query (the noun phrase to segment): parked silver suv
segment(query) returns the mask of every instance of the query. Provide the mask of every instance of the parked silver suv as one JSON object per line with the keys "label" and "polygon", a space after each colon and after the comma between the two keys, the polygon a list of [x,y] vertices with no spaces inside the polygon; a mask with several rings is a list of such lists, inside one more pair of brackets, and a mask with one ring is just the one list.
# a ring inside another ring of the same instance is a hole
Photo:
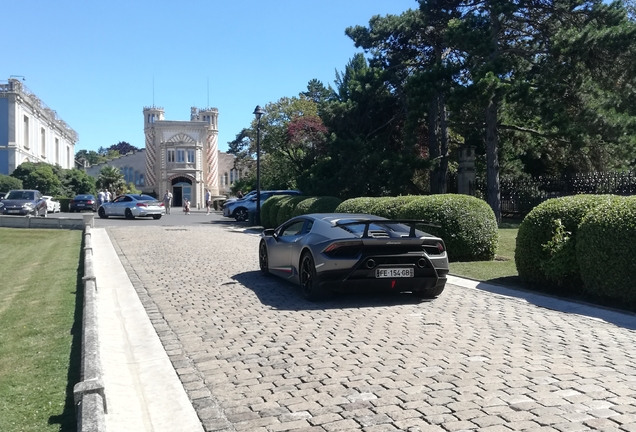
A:
{"label": "parked silver suv", "polygon": [[[256,212],[256,196],[250,196],[225,205],[223,209],[223,215],[226,217],[232,217],[239,221],[246,221],[250,212]],[[266,200],[272,196],[279,195],[303,195],[299,190],[265,190],[260,192],[261,207]]]}

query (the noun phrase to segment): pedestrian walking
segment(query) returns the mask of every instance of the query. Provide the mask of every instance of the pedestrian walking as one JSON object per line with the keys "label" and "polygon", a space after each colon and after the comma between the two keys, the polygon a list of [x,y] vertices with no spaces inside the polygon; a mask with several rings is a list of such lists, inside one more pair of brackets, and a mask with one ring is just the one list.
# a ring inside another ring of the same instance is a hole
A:
{"label": "pedestrian walking", "polygon": [[186,198],[184,198],[183,203],[183,210],[186,215],[189,215],[190,213],[190,203],[188,199]]}
{"label": "pedestrian walking", "polygon": [[164,193],[163,201],[166,212],[166,214],[170,214],[171,207],[173,195],[172,194],[169,190],[166,190],[165,195]]}
{"label": "pedestrian walking", "polygon": [[206,188],[205,196],[205,200],[207,213],[205,214],[209,215],[210,213],[210,208],[212,204],[211,199],[211,192],[207,189]]}
{"label": "pedestrian walking", "polygon": [[106,199],[107,202],[111,202],[112,200],[112,195],[110,191],[106,190],[105,189]]}
{"label": "pedestrian walking", "polygon": [[102,190],[100,190],[98,194],[98,203],[100,207],[105,201],[106,196],[104,191]]}

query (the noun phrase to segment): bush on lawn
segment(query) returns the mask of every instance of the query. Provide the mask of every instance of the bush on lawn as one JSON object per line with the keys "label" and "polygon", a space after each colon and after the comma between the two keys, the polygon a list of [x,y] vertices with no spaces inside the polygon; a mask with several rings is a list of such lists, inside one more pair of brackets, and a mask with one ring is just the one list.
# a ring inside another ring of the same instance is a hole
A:
{"label": "bush on lawn", "polygon": [[552,285],[566,291],[574,290],[582,285],[579,267],[576,257],[576,247],[578,227],[581,221],[589,211],[616,198],[610,195],[575,195],[547,200],[536,207],[525,217],[519,228],[516,243],[515,261],[518,273],[522,280],[532,283]]}
{"label": "bush on lawn", "polygon": [[292,217],[294,211],[297,205],[308,197],[304,196],[288,196],[288,198],[284,200],[279,201],[278,203],[280,207],[277,214],[277,227],[283,223]]}
{"label": "bush on lawn", "polygon": [[611,299],[623,306],[636,307],[636,285],[634,278],[636,271],[636,196],[617,199],[607,200],[589,211],[579,225],[576,243],[576,255],[585,291],[597,297]]}
{"label": "bush on lawn", "polygon": [[328,196],[323,196],[321,197],[307,197],[299,203],[294,210],[291,216],[297,216],[305,214],[320,213],[333,213],[338,206],[342,202],[339,198]]}
{"label": "bush on lawn", "polygon": [[370,214],[370,211],[373,206],[374,202],[378,200],[378,198],[372,197],[361,197],[357,198],[352,198],[345,201],[338,205],[334,212],[337,213],[347,213],[358,214],[356,213]]}
{"label": "bush on lawn", "polygon": [[425,231],[442,238],[446,245],[450,261],[470,261],[493,260],[497,251],[499,236],[497,222],[493,211],[485,201],[468,195],[444,194],[418,197],[405,204],[397,215],[401,219],[422,219],[434,223],[440,224],[442,228],[421,227]]}
{"label": "bush on lawn", "polygon": [[280,207],[280,201],[289,197],[286,195],[274,195],[266,200],[263,204],[261,208],[261,225],[265,228],[273,228],[277,227],[277,214]]}
{"label": "bush on lawn", "polygon": [[383,197],[374,199],[371,204],[369,213],[375,215],[391,219],[397,219],[402,207],[416,199],[422,198],[419,196],[399,196],[397,197]]}

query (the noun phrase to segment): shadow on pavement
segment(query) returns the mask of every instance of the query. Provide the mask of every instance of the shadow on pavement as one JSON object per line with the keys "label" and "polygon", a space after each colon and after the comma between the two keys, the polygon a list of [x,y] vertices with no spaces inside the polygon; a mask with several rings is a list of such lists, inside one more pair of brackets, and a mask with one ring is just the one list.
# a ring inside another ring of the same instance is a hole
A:
{"label": "shadow on pavement", "polygon": [[636,314],[630,311],[602,305],[603,304],[592,303],[588,300],[583,298],[558,296],[548,293],[530,289],[523,284],[519,277],[504,277],[482,282],[474,281],[476,284],[475,288],[483,291],[524,300],[529,303],[537,306],[562,312],[580,315],[595,319],[602,320],[620,327],[632,330],[636,330]]}
{"label": "shadow on pavement", "polygon": [[377,292],[369,293],[335,293],[325,300],[314,303],[303,298],[298,286],[275,276],[264,276],[258,271],[251,271],[237,274],[232,277],[236,282],[229,282],[225,285],[238,283],[252,290],[263,304],[282,310],[315,310],[394,306],[398,305],[427,303],[435,300],[424,300],[416,298],[409,293]]}

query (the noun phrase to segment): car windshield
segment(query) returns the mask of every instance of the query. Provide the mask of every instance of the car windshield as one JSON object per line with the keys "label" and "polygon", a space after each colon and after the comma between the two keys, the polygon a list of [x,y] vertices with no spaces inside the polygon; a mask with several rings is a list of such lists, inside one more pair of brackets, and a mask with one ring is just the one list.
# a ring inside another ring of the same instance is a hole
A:
{"label": "car windshield", "polygon": [[74,198],[76,200],[90,200],[94,199],[92,195],[79,195]]}
{"label": "car windshield", "polygon": [[34,200],[35,194],[34,192],[30,191],[11,191],[6,195],[5,199],[24,200]]}

